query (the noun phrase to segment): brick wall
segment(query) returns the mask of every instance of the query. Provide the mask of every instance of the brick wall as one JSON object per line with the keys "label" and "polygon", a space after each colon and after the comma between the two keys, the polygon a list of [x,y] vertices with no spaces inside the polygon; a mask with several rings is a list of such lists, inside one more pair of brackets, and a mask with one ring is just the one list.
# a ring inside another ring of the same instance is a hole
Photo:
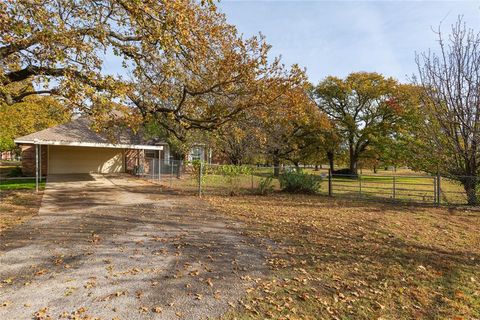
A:
{"label": "brick wall", "polygon": [[[22,162],[22,171],[23,175],[28,176],[35,176],[35,167],[36,163],[35,150],[35,145],[31,144],[20,145],[21,150]],[[48,146],[41,146],[41,157],[42,175],[46,175],[48,166]]]}
{"label": "brick wall", "polygon": [[134,168],[140,164],[140,166],[145,166],[145,160],[143,156],[143,150],[140,150],[129,149],[125,150],[125,172],[128,173],[133,174],[134,172]]}

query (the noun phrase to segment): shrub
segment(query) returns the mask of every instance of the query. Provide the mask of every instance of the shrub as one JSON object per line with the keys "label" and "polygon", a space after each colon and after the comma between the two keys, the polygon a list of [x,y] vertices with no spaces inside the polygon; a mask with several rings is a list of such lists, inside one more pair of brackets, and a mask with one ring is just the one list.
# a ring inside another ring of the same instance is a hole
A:
{"label": "shrub", "polygon": [[23,175],[21,167],[17,166],[11,170],[7,175],[9,177],[22,177]]}
{"label": "shrub", "polygon": [[257,193],[261,195],[266,195],[272,193],[274,189],[273,184],[273,177],[269,176],[261,179],[258,186]]}
{"label": "shrub", "polygon": [[280,186],[282,190],[287,192],[294,193],[300,193],[311,194],[316,193],[320,190],[321,182],[321,178],[317,176],[307,174],[300,170],[295,171],[288,171],[280,176]]}

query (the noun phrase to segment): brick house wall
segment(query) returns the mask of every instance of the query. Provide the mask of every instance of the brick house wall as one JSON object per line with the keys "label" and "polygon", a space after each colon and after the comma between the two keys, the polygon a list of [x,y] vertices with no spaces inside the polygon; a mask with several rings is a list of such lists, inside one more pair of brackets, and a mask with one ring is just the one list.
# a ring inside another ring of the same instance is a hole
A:
{"label": "brick house wall", "polygon": [[145,163],[144,154],[142,150],[128,149],[126,150],[125,151],[125,172],[130,174],[134,174],[134,168],[139,165],[145,167]]}
{"label": "brick house wall", "polygon": [[[31,144],[24,144],[20,145],[22,161],[22,174],[25,176],[35,176],[36,157],[35,152],[35,145]],[[47,175],[48,165],[48,146],[41,146],[41,171],[42,175]]]}

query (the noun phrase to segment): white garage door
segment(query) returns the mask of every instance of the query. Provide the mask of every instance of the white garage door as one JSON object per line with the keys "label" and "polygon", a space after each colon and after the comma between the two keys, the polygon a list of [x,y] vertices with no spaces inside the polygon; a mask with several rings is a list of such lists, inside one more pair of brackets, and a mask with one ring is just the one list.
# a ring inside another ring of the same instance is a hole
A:
{"label": "white garage door", "polygon": [[111,173],[124,172],[124,158],[122,149],[106,148],[84,147],[56,146],[49,146],[48,167],[48,174],[55,174],[80,173],[100,172],[98,173]]}

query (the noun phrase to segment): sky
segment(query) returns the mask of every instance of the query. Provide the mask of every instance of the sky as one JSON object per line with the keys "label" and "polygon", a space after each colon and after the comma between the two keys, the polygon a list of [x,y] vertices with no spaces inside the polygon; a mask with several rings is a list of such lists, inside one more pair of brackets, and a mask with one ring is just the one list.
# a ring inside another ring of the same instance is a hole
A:
{"label": "sky", "polygon": [[282,55],[282,60],[287,66],[296,63],[305,68],[311,82],[317,83],[328,75],[343,77],[354,71],[373,71],[394,77],[403,82],[407,82],[416,71],[415,52],[438,49],[437,37],[431,28],[438,29],[441,22],[443,32],[447,33],[459,15],[463,15],[466,24],[480,33],[480,1],[362,1],[266,1],[222,0],[218,5],[220,11],[226,14],[228,22],[236,26],[240,33],[247,37],[261,33],[266,36],[267,42],[272,45],[271,57]]}

